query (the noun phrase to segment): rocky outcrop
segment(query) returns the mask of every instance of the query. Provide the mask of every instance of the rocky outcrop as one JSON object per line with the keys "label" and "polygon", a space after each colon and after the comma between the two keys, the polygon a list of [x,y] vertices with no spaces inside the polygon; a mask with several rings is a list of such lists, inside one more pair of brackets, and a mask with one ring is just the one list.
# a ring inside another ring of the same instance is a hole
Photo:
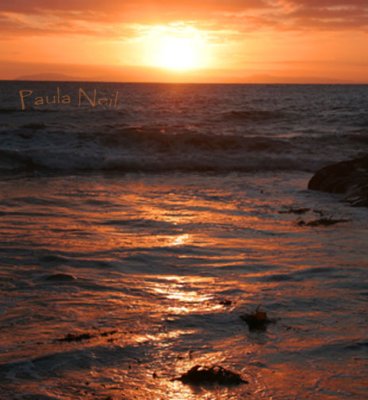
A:
{"label": "rocky outcrop", "polygon": [[196,365],[187,372],[180,377],[173,380],[178,380],[185,384],[194,385],[216,384],[221,385],[226,385],[230,386],[233,385],[246,384],[249,382],[242,378],[239,374],[226,369],[220,366],[205,367],[205,366]]}
{"label": "rocky outcrop", "polygon": [[354,160],[340,162],[323,168],[315,173],[308,185],[308,189],[321,191],[325,192],[343,194],[345,200],[354,206],[361,207],[368,207],[368,155]]}

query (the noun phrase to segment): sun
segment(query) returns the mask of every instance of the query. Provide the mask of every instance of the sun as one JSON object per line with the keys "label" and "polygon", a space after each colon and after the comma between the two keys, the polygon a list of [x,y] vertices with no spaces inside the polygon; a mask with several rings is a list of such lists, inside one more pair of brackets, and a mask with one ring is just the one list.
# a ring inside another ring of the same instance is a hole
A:
{"label": "sun", "polygon": [[188,71],[203,68],[205,68],[208,62],[208,56],[207,51],[208,47],[204,35],[197,29],[185,27],[164,27],[160,26],[152,28],[147,37],[147,42],[148,48],[146,52],[147,63],[151,66],[174,71]]}
{"label": "sun", "polygon": [[198,68],[201,64],[200,50],[198,44],[193,39],[189,38],[172,37],[168,36],[161,39],[158,48],[158,52],[156,56],[156,65],[164,68],[178,70],[186,70]]}

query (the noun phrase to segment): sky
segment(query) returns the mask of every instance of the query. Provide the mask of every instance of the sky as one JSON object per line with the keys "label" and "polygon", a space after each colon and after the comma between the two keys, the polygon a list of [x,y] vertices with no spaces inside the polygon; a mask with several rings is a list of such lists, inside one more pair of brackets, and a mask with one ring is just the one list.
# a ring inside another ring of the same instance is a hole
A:
{"label": "sky", "polygon": [[368,0],[187,0],[183,1],[167,0],[102,0],[0,0],[0,79],[35,78],[145,82],[149,81],[245,83],[249,82],[312,83],[368,83]]}

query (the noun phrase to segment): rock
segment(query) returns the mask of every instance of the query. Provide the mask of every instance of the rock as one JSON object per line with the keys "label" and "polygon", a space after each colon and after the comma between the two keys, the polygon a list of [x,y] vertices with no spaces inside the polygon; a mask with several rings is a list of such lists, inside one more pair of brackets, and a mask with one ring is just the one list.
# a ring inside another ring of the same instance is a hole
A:
{"label": "rock", "polygon": [[295,214],[299,215],[304,214],[310,211],[312,209],[308,208],[294,208],[292,207],[286,210],[283,210],[279,211],[279,214]]}
{"label": "rock", "polygon": [[68,334],[64,337],[60,339],[57,339],[58,342],[79,342],[84,340],[88,340],[93,338],[96,336],[89,333],[77,334],[70,334],[72,333]]}
{"label": "rock", "polygon": [[262,311],[259,310],[258,306],[257,309],[253,313],[241,315],[240,318],[247,323],[248,327],[250,331],[264,331],[266,330],[268,325],[272,323],[275,323],[275,320],[269,319],[266,312]]}
{"label": "rock", "polygon": [[344,219],[320,218],[322,219],[313,220],[308,222],[306,222],[303,220],[302,220],[297,223],[299,227],[300,226],[316,227],[323,226],[329,226],[334,225],[339,223],[343,223],[350,222],[350,220]]}
{"label": "rock", "polygon": [[57,273],[47,276],[45,279],[48,281],[62,281],[64,282],[69,281],[73,281],[77,279],[76,277],[70,274],[62,273]]}
{"label": "rock", "polygon": [[239,374],[228,370],[220,366],[204,367],[205,366],[196,365],[187,372],[180,377],[175,379],[180,381],[185,384],[194,385],[214,384],[223,385],[236,385],[249,383],[241,378]]}
{"label": "rock", "polygon": [[368,155],[354,160],[340,162],[323,168],[315,173],[315,174],[309,182],[308,189],[332,193],[343,194],[344,196],[344,200],[357,207],[368,207]]}

